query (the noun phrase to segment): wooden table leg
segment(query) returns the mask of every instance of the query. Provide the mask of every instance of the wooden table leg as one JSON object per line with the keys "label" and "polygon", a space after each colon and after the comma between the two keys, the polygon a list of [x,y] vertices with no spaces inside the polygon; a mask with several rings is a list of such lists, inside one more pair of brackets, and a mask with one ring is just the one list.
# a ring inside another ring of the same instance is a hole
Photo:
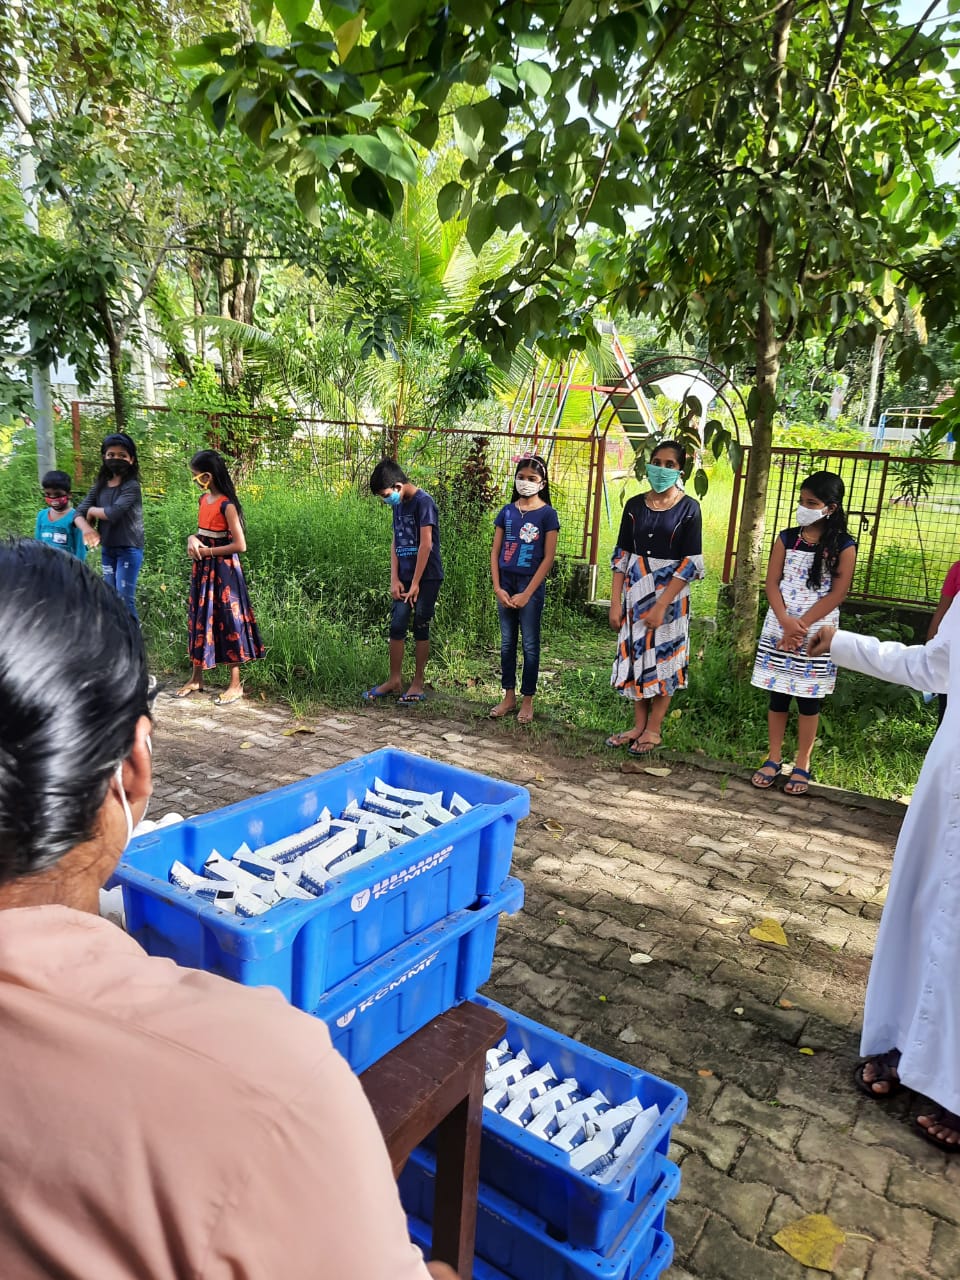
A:
{"label": "wooden table leg", "polygon": [[482,1097],[483,1077],[478,1072],[470,1092],[437,1127],[437,1153],[432,1253],[434,1259],[446,1262],[455,1269],[462,1280],[472,1280],[479,1174],[479,1160],[482,1126]]}

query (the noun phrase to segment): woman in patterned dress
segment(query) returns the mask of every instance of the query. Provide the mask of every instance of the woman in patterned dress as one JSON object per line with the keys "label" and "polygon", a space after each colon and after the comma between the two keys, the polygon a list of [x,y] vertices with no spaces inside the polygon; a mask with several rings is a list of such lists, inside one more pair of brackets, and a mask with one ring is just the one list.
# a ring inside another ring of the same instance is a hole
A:
{"label": "woman in patterned dress", "polygon": [[810,759],[816,736],[822,699],[834,689],[837,671],[828,654],[811,656],[807,644],[822,627],[837,627],[840,606],[851,587],[856,559],[856,543],[848,532],[843,506],[844,484],[838,475],[823,470],[808,477],[801,486],[796,526],[781,532],[774,543],[765,580],[769,607],[761,633],[751,683],[769,692],[768,727],[768,758],[751,779],[757,789],[770,789],[782,769],[782,751],[791,699],[796,697],[798,713],[797,748],[794,768],[783,789],[787,795],[806,795],[810,779]]}
{"label": "woman in patterned dress", "polygon": [[683,492],[681,481],[687,455],[682,445],[671,440],[659,443],[646,469],[651,489],[627,501],[612,562],[613,580],[609,617],[611,626],[618,631],[618,644],[610,684],[634,703],[634,726],[605,740],[609,747],[628,746],[631,755],[646,755],[661,745],[661,727],[674,692],[685,686],[689,652],[690,581],[704,577],[701,510],[698,503]]}
{"label": "woman in patterned dress", "polygon": [[214,700],[216,705],[230,705],[244,696],[239,673],[241,665],[263,657],[264,649],[248,595],[239,555],[247,549],[241,506],[223,458],[214,450],[201,450],[189,461],[194,482],[204,491],[199,503],[198,532],[187,539],[187,551],[193,563],[189,607],[188,655],[193,663],[192,679],[178,691],[177,698],[204,691],[203,672],[220,664],[230,665],[231,673],[228,688]]}

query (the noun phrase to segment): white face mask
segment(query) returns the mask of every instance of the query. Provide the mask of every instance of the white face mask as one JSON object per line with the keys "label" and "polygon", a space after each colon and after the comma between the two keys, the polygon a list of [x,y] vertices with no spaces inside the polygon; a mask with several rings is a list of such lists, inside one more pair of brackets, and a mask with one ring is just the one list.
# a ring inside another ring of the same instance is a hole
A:
{"label": "white face mask", "polygon": [[539,493],[542,487],[542,481],[516,478],[515,483],[516,489],[520,496],[525,497],[532,497]]}
{"label": "white face mask", "polygon": [[828,513],[826,508],[816,509],[807,508],[801,505],[797,510],[797,522],[800,527],[809,526],[827,517]]}
{"label": "white face mask", "polygon": [[[127,834],[124,842],[123,851],[125,851],[133,836],[134,826],[132,814],[123,784],[122,772],[124,761],[120,761],[115,771],[121,805],[123,809],[127,827]],[[149,734],[146,739],[147,748],[152,758],[152,738]],[[146,815],[149,804],[149,799],[140,818],[142,822]]]}

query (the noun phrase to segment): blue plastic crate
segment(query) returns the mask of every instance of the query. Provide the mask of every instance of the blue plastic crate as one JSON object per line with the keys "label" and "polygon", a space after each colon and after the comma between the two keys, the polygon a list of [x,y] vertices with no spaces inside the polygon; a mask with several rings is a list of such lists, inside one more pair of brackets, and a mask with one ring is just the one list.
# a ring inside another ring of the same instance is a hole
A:
{"label": "blue plastic crate", "polygon": [[358,1074],[446,1010],[476,995],[477,990],[490,976],[500,913],[519,911],[523,901],[523,884],[509,877],[500,891],[474,907],[459,911],[398,947],[322,997],[314,1013],[327,1023],[334,1046]]}
{"label": "blue plastic crate", "polygon": [[[359,969],[446,916],[498,891],[509,873],[517,822],[530,811],[526,789],[388,747],[303,781],[140,837],[129,845],[115,874],[123,886],[127,928],[148,952],[252,986],[274,985],[296,1006],[311,1012],[325,993]],[[353,800],[361,801],[377,776],[393,786],[451,795],[456,790],[475,807],[451,822],[329,882],[323,895],[314,901],[287,901],[256,918],[238,918],[181,890],[167,881],[170,867],[177,859],[197,872],[214,846],[228,857],[244,841],[254,849],[294,833],[315,821],[325,805],[337,815]]]}
{"label": "blue plastic crate", "polygon": [[[664,1245],[666,1206],[680,1186],[680,1169],[664,1157],[655,1158],[655,1176],[650,1189],[608,1249],[603,1252],[576,1248],[551,1236],[547,1223],[481,1182],[478,1198],[476,1254],[511,1280],[632,1280],[657,1275],[670,1260],[660,1263]],[[407,1214],[425,1223],[433,1220],[435,1165],[434,1155],[422,1147],[413,1152],[398,1180],[402,1203]]]}
{"label": "blue plastic crate", "polygon": [[[654,1237],[654,1246],[652,1255],[645,1269],[633,1280],[656,1280],[670,1265],[673,1259],[674,1249],[672,1238],[665,1232],[655,1232]],[[418,1246],[428,1259],[431,1254],[431,1227],[419,1219],[408,1215],[408,1230],[412,1242]],[[512,1280],[505,1273],[478,1257],[473,1259],[472,1280]]]}
{"label": "blue plastic crate", "polygon": [[571,1167],[568,1155],[494,1112],[484,1109],[481,1157],[481,1179],[541,1217],[574,1246],[597,1250],[607,1249],[648,1194],[659,1167],[658,1156],[667,1156],[672,1130],[686,1115],[687,1097],[681,1089],[653,1075],[609,1057],[481,996],[477,1001],[500,1013],[508,1023],[506,1037],[514,1053],[524,1048],[537,1066],[550,1062],[558,1078],[575,1077],[588,1094],[599,1088],[614,1105],[636,1097],[644,1107],[657,1103],[660,1118],[614,1180],[602,1184]]}

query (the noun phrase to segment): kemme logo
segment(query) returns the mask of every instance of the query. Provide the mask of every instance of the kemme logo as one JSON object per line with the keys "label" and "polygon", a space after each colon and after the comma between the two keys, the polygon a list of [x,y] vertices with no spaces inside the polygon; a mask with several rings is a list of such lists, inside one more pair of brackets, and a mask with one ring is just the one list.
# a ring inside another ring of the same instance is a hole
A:
{"label": "kemme logo", "polygon": [[435,951],[405,973],[377,991],[350,1010],[336,1019],[336,1026],[343,1028],[350,1024],[358,1012],[363,1013],[383,998],[391,993],[411,979],[424,972],[436,959],[439,953]]}
{"label": "kemme logo", "polygon": [[355,912],[363,911],[372,898],[376,900],[408,884],[426,872],[433,870],[448,859],[453,849],[452,844],[437,852],[426,856],[408,867],[396,872],[373,884],[370,888],[357,893],[351,898],[351,909]]}

